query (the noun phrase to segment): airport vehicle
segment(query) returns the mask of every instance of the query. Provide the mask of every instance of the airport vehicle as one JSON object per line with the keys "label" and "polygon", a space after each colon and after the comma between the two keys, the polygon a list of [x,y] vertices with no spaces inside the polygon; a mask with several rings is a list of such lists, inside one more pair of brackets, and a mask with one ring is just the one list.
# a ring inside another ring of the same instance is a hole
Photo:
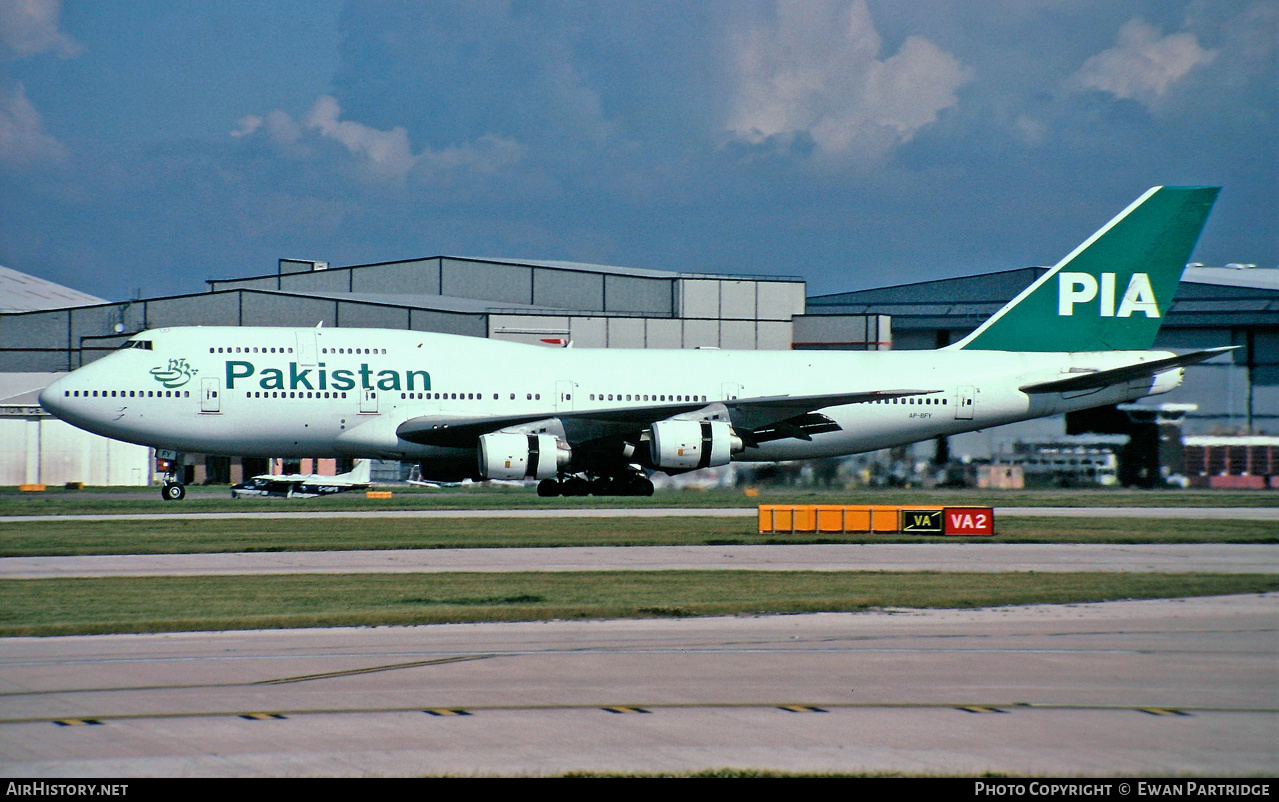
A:
{"label": "airport vehicle", "polygon": [[357,460],[351,472],[330,476],[315,474],[271,474],[257,475],[246,481],[232,485],[231,492],[232,498],[263,497],[296,498],[310,498],[334,495],[353,490],[368,489],[370,485],[371,462],[367,459]]}
{"label": "airport vehicle", "polygon": [[[652,494],[648,470],[676,473],[739,461],[791,460],[845,455],[1167,392],[1180,384],[1183,367],[1230,351],[1221,347],[1182,354],[1149,350],[1219,189],[1210,187],[1154,187],[1143,195],[965,338],[940,350],[899,352],[558,349],[492,340],[404,330],[216,327],[165,328],[134,334],[120,349],[53,382],[39,397],[46,410],[67,422],[104,436],[157,447],[159,457],[175,464],[180,452],[263,457],[375,457],[419,462],[424,481],[539,479],[539,495]],[[162,492],[165,499],[181,499],[185,491],[171,468]]]}

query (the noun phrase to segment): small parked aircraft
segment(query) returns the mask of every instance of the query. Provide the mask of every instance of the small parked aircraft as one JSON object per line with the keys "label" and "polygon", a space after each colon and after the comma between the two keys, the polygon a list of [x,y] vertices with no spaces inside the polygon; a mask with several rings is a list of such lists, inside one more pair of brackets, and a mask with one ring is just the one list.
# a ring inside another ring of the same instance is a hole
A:
{"label": "small parked aircraft", "polygon": [[268,474],[255,476],[249,480],[232,486],[231,491],[232,498],[259,497],[310,498],[334,495],[352,490],[367,489],[370,485],[371,460],[364,459],[356,461],[352,471],[334,476],[327,476],[316,474]]}

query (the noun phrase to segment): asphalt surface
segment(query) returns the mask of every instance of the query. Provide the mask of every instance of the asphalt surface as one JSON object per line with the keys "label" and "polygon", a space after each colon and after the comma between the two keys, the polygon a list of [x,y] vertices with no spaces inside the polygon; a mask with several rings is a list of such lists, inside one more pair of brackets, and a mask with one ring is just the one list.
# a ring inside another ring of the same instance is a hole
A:
{"label": "asphalt surface", "polygon": [[1056,606],[667,620],[591,621],[8,639],[0,645],[0,773],[11,778],[256,776],[553,775],[569,771],[687,772],[728,767],[799,772],[896,772],[937,775],[1273,777],[1279,770],[1278,595]]}
{"label": "asphalt surface", "polygon": [[1250,573],[1279,573],[1279,549],[1271,545],[1231,544],[1011,544],[982,542],[974,543],[773,545],[380,550],[354,551],[16,557],[0,559],[0,580],[64,577],[334,573],[368,573],[689,570],[828,571],[1074,572],[1083,571]]}
{"label": "asphalt surface", "polygon": [[[864,613],[659,620],[584,621],[0,639],[0,773],[11,778],[193,776],[543,776],[570,772],[692,772],[726,767],[783,771],[1042,776],[1274,776],[1279,773],[1279,594],[966,610],[890,610]],[[1278,548],[1264,545],[1041,545],[980,543],[451,550],[17,558],[0,559],[0,578],[278,572],[747,569],[751,570],[1210,571],[1276,573]],[[1279,519],[1279,509],[999,508],[997,515]],[[616,516],[616,510],[375,512],[383,516],[472,517]],[[365,514],[249,510],[201,517],[359,517]],[[708,510],[628,510],[634,515],[755,515],[754,509]]]}

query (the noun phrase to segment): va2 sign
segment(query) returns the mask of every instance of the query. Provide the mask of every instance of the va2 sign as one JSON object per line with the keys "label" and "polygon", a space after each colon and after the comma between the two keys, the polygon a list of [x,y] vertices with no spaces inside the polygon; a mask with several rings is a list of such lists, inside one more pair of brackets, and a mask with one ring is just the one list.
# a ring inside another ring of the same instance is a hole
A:
{"label": "va2 sign", "polygon": [[988,507],[949,507],[944,509],[944,535],[979,535],[988,536],[993,535],[993,526],[994,520],[993,509]]}

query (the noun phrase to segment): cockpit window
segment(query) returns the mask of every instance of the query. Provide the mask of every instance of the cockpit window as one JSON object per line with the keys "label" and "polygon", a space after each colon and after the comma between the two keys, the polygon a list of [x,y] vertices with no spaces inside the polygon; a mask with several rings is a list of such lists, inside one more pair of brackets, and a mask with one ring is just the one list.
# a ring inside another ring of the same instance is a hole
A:
{"label": "cockpit window", "polygon": [[152,341],[136,340],[128,340],[120,346],[117,350],[121,350],[133,348],[148,350],[153,350],[153,345]]}

